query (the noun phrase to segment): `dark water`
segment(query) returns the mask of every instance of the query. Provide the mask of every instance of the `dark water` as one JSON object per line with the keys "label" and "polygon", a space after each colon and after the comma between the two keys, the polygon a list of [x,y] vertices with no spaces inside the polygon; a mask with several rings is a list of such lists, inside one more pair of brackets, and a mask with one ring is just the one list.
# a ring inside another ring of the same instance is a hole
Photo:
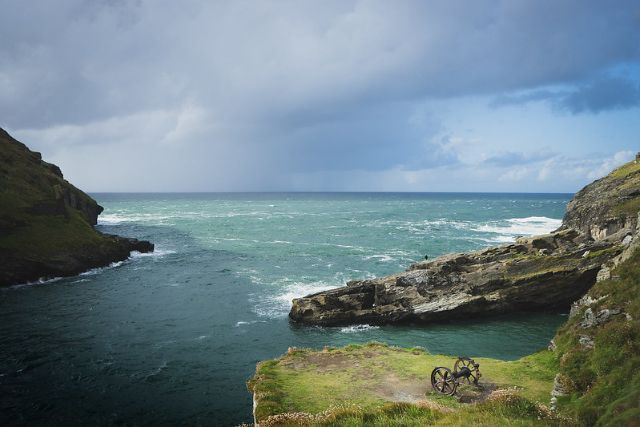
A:
{"label": "dark water", "polygon": [[291,297],[343,284],[345,280],[393,273],[428,254],[467,250],[511,240],[516,235],[548,231],[558,225],[569,195],[371,194],[99,194],[95,196],[106,208],[99,226],[103,231],[153,240],[159,249],[153,256],[135,256],[125,263],[72,278],[0,290],[0,425],[117,425],[231,425],[251,421],[251,396],[244,385],[259,360],[280,356],[289,346],[318,347],[376,340],[402,346],[423,346],[432,352],[515,359],[545,346],[564,316],[523,314],[477,322],[455,323],[425,327],[370,327],[330,328],[300,327],[289,324],[286,315]]}

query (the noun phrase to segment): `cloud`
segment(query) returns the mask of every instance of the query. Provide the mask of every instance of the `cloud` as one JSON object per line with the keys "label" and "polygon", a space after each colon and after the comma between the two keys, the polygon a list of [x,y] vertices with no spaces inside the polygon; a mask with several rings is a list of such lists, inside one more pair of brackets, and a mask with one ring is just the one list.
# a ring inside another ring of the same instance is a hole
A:
{"label": "cloud", "polygon": [[539,152],[529,153],[508,151],[510,152],[504,152],[492,155],[484,160],[483,163],[487,165],[502,167],[508,166],[529,164],[531,163],[535,163],[546,160],[554,156],[554,153],[548,152]]}
{"label": "cloud", "polygon": [[568,94],[557,101],[560,106],[575,114],[585,112],[597,113],[603,111],[630,108],[640,105],[640,84],[629,79],[613,77],[608,77],[595,80],[586,85],[580,87],[576,90]]}
{"label": "cloud", "polygon": [[543,101],[551,103],[555,108],[575,114],[586,113],[599,113],[605,111],[627,109],[640,106],[640,83],[635,79],[606,75],[595,78],[586,83],[578,85],[571,89],[541,90],[528,91],[524,93],[498,96],[491,101],[491,107],[501,107]]}
{"label": "cloud", "polygon": [[[336,182],[349,187],[346,177],[396,176],[419,180],[420,171],[487,161],[486,168],[544,159],[544,150],[525,150],[517,141],[494,150],[489,139],[467,134],[454,123],[445,123],[447,113],[433,109],[422,115],[416,113],[420,106],[448,99],[486,97],[530,91],[530,96],[551,100],[574,113],[637,106],[638,87],[629,80],[593,80],[612,67],[640,62],[638,7],[634,1],[620,1],[615,8],[601,2],[572,0],[529,2],[461,1],[388,1],[366,0],[233,2],[146,0],[132,1],[42,0],[30,2],[6,2],[0,15],[0,124],[59,162],[80,185],[109,190],[109,167],[120,164],[118,188],[143,189],[296,189],[303,174],[342,176]],[[137,180],[138,174],[154,174],[161,169],[164,175],[157,183]],[[559,99],[543,91],[560,86],[568,89]],[[136,156],[138,163],[109,154],[117,149],[121,157]],[[72,166],[75,161],[93,165],[90,169]],[[519,158],[516,153],[531,153],[532,158]]]}

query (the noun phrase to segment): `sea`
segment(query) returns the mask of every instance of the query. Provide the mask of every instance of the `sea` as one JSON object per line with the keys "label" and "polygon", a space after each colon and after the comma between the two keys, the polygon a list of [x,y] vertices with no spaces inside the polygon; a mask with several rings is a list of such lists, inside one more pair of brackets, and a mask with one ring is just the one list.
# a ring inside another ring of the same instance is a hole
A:
{"label": "sea", "polygon": [[234,425],[252,421],[252,397],[245,386],[259,361],[280,356],[290,347],[316,348],[377,341],[396,346],[421,346],[433,353],[513,360],[546,347],[566,315],[519,313],[482,320],[472,319],[428,325],[384,326],[311,327],[290,323],[288,316],[292,298],[344,285],[346,281],[386,275],[405,270],[411,263],[451,252],[468,251],[513,242],[516,237],[550,232],[559,226],[571,194],[386,193],[245,193],[115,194],[91,194],[105,208],[97,224],[99,231],[153,241],[157,249],[151,254],[134,253],[130,259],[72,277],[0,288],[0,425],[167,425]]}

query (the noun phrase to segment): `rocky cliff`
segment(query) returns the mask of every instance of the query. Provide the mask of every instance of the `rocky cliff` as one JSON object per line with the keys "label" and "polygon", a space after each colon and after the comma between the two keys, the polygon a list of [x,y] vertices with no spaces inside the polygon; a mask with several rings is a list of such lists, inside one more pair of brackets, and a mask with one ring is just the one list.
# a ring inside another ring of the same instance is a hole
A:
{"label": "rocky cliff", "polygon": [[0,128],[0,285],[7,285],[47,278],[74,275],[86,270],[107,265],[127,258],[133,250],[144,252],[153,251],[153,245],[148,242],[102,234],[92,228],[103,209],[97,202],[65,180],[61,171],[57,166],[43,161],[40,154],[32,151],[9,135],[6,131]]}
{"label": "rocky cliff", "polygon": [[352,281],[344,287],[314,294],[294,300],[290,314],[292,320],[315,325],[340,325],[358,323],[380,324],[409,322],[426,323],[461,318],[521,311],[567,310],[572,302],[584,295],[598,279],[606,278],[614,261],[637,237],[636,228],[640,206],[640,162],[634,161],[622,166],[578,192],[568,206],[562,226],[551,234],[519,239],[513,244],[473,252],[447,255],[431,261],[424,261],[414,264],[405,272],[372,280]]}

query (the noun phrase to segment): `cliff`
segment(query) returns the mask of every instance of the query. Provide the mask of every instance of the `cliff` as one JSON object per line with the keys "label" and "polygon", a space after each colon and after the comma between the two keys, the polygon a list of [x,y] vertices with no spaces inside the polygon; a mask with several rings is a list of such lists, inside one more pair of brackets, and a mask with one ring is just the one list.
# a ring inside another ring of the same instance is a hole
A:
{"label": "cliff", "polygon": [[86,270],[126,259],[132,251],[148,252],[153,250],[153,245],[149,242],[103,234],[92,228],[103,209],[97,202],[65,180],[61,171],[57,166],[43,161],[40,153],[29,150],[27,146],[14,139],[4,130],[0,128],[0,285],[7,285],[49,278],[74,275]]}
{"label": "cliff", "polygon": [[405,272],[371,280],[351,281],[344,287],[314,294],[293,300],[290,317],[293,321],[318,325],[339,325],[359,323],[377,324],[438,322],[461,317],[474,317],[518,311],[568,310],[571,303],[581,297],[595,284],[598,277],[604,278],[609,272],[613,262],[636,238],[640,197],[640,163],[634,161],[620,167],[607,176],[594,182],[578,192],[569,204],[561,227],[551,234],[519,239],[513,244],[467,253],[453,254],[414,264]]}

